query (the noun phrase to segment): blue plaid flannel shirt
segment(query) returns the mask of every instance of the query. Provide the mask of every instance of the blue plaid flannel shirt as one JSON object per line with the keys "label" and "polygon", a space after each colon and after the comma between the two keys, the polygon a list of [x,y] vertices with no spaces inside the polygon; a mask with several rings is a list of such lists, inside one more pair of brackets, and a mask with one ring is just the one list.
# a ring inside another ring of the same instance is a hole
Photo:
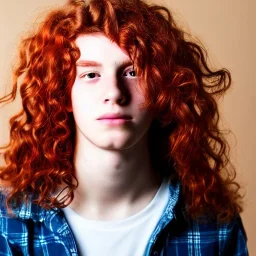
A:
{"label": "blue plaid flannel shirt", "polygon": [[[167,206],[158,224],[149,241],[144,255],[161,256],[179,255],[180,256],[211,256],[215,255],[236,256],[247,256],[248,252],[246,243],[247,239],[240,217],[238,216],[228,223],[219,223],[216,221],[198,221],[186,219],[182,211],[182,198],[179,194],[180,188],[179,184],[170,184],[169,188],[170,194]],[[37,205],[30,203],[15,211],[16,216],[9,216],[4,206],[4,197],[1,193],[0,222],[0,256],[19,256],[23,255],[28,256],[75,256],[79,255],[74,237],[71,230],[61,209],[45,210]]]}

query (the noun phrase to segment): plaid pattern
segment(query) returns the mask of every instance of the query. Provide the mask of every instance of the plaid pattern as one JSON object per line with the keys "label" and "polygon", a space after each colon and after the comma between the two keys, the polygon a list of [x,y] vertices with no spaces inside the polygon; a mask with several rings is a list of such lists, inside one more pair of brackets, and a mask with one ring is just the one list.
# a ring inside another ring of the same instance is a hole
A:
{"label": "plaid pattern", "polygon": [[[248,255],[246,243],[247,238],[239,215],[228,223],[218,223],[215,221],[208,221],[204,220],[196,221],[185,219],[182,209],[182,199],[179,192],[180,188],[179,184],[173,185],[172,183],[169,188],[170,194],[169,200],[166,208],[156,228],[151,237],[145,250],[145,255],[160,256],[173,256],[177,255],[182,256],[210,256],[214,255],[237,256],[244,256]],[[35,204],[23,205],[19,210],[15,210],[16,217],[8,215],[4,206],[4,196],[0,193],[0,256],[18,256],[22,255],[27,256],[33,255],[38,256],[75,256],[79,255],[73,234],[67,222],[63,213],[60,209],[49,210],[45,210]]]}
{"label": "plaid pattern", "polygon": [[248,252],[246,244],[246,237],[240,217],[238,217],[231,222],[219,224],[216,222],[207,222],[186,221],[180,215],[168,228],[168,232],[167,239],[165,239],[163,249],[157,250],[155,252],[162,252],[162,254],[159,253],[154,255],[173,255],[214,256],[218,255],[237,256],[244,256],[248,255]]}

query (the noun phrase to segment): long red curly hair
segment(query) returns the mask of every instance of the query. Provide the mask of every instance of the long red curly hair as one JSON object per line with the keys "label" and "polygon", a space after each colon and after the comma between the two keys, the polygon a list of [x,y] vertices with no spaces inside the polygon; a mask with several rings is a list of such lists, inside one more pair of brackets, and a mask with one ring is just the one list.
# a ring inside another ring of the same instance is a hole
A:
{"label": "long red curly hair", "polygon": [[[0,180],[9,187],[7,206],[27,201],[31,194],[37,195],[34,202],[45,208],[62,207],[73,200],[73,193],[77,186],[73,164],[74,138],[75,134],[73,114],[68,111],[71,105],[70,96],[76,73],[75,64],[80,54],[74,41],[81,34],[101,32],[127,52],[134,64],[136,71],[146,85],[143,89],[146,99],[145,106],[152,108],[158,118],[153,121],[150,130],[150,149],[153,165],[169,174],[175,173],[180,181],[188,212],[193,218],[212,211],[219,219],[229,219],[238,212],[242,211],[241,203],[240,186],[234,181],[235,171],[229,161],[229,148],[218,127],[219,117],[216,96],[222,95],[231,85],[231,75],[226,69],[214,70],[207,65],[207,56],[203,47],[189,39],[186,33],[177,26],[169,10],[164,7],[147,4],[140,0],[92,0],[87,3],[81,0],[70,0],[66,5],[49,13],[45,20],[37,30],[21,42],[19,61],[14,73],[13,92],[1,98],[1,103],[14,100],[19,86],[23,107],[21,112],[11,118],[10,143],[3,147],[6,165],[0,168]],[[68,192],[63,200],[58,200],[55,195],[59,187],[65,183]],[[22,74],[22,83],[18,86],[17,82]]]}

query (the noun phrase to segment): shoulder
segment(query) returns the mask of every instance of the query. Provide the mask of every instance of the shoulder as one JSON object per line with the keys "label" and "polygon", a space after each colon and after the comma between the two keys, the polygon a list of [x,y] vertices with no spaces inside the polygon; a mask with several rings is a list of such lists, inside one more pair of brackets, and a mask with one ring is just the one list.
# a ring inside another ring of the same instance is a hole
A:
{"label": "shoulder", "polygon": [[7,237],[8,236],[11,234],[19,233],[18,230],[24,230],[25,220],[25,219],[20,217],[20,213],[23,211],[24,207],[22,206],[17,209],[13,209],[10,211],[7,210],[6,203],[6,197],[4,193],[0,193],[0,232],[1,236]]}
{"label": "shoulder", "polygon": [[232,255],[248,255],[248,252],[246,244],[247,244],[247,237],[242,221],[241,217],[238,215],[228,222],[218,223],[218,237],[219,245],[222,251],[227,252],[227,254]]}
{"label": "shoulder", "polygon": [[16,214],[16,210],[12,212],[8,212],[7,208],[6,207],[6,198],[5,194],[1,193],[0,194],[0,255],[21,255],[21,253],[23,246],[26,242],[27,230],[26,225],[26,221],[25,221]]}
{"label": "shoulder", "polygon": [[160,232],[155,244],[155,248],[162,248],[164,251],[164,255],[205,255],[209,256],[214,255],[236,255],[247,256],[248,254],[246,233],[240,215],[236,214],[230,221],[219,221],[216,216],[203,215],[200,218],[194,219],[188,214],[182,193],[177,193],[178,199],[172,211],[173,218],[168,223]]}
{"label": "shoulder", "polygon": [[58,255],[71,255],[73,250],[75,251],[72,241],[72,236],[69,231],[68,225],[64,219],[64,215],[61,211],[53,210],[46,210],[35,204],[30,201],[26,204],[23,204],[19,207],[14,209],[12,215],[8,212],[5,206],[6,197],[2,194],[0,194],[0,255],[30,255],[32,250],[34,255]]}
{"label": "shoulder", "polygon": [[168,227],[169,233],[167,243],[167,248],[169,254],[175,251],[180,253],[178,255],[226,255],[248,255],[247,242],[247,237],[242,222],[241,217],[238,215],[229,221],[221,222],[216,219],[209,219],[205,217],[195,220],[180,216]]}
{"label": "shoulder", "polygon": [[0,218],[7,217],[8,217],[9,214],[8,213],[6,206],[6,196],[4,192],[5,191],[1,191],[0,189]]}
{"label": "shoulder", "polygon": [[23,203],[17,207],[13,208],[12,207],[10,211],[9,212],[6,206],[6,200],[7,198],[5,194],[0,192],[0,230],[1,234],[11,235],[9,234],[13,233],[17,233],[22,232],[19,230],[21,230],[25,231],[29,221],[30,223],[31,221],[36,222],[41,221],[45,216],[45,210],[40,207],[40,206],[33,204],[30,200],[26,203]]}
{"label": "shoulder", "polygon": [[[200,236],[200,244],[208,245],[208,248],[214,247],[215,250],[218,251],[219,255],[248,255],[247,242],[247,236],[240,215],[235,215],[231,220],[227,221],[223,221],[213,220],[205,223],[197,222],[192,225],[197,226],[196,234]],[[206,253],[210,252],[206,247]]]}

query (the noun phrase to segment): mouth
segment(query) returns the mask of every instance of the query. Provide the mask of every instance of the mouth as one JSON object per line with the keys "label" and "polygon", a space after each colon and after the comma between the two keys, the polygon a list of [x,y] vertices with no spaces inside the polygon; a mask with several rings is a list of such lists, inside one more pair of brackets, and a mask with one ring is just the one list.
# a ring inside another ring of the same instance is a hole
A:
{"label": "mouth", "polygon": [[116,125],[123,124],[130,122],[132,119],[133,118],[129,115],[115,114],[114,114],[106,114],[102,116],[97,119],[99,121],[102,123],[109,124],[114,124],[112,125],[118,124]]}

